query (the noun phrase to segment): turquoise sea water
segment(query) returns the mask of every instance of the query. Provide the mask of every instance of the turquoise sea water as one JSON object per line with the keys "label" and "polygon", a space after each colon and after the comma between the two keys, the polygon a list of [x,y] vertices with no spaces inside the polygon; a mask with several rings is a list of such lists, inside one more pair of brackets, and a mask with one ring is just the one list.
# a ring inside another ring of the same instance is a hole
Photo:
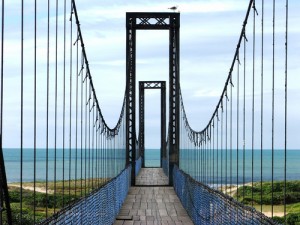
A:
{"label": "turquoise sea water", "polygon": [[[69,149],[65,149],[64,154],[62,149],[57,149],[56,154],[56,161],[55,158],[55,149],[49,149],[48,154],[48,180],[53,182],[55,173],[56,175],[56,180],[82,179],[100,177],[115,177],[119,172],[125,168],[125,150],[119,149],[120,150],[95,151],[86,149],[82,151],[73,149],[70,152]],[[21,173],[20,175],[21,168],[21,154],[20,149],[3,149],[4,158],[7,177],[7,182],[20,182]],[[29,182],[34,180],[34,149],[23,149],[23,162],[22,166],[23,168],[22,172],[23,182]],[[46,154],[46,149],[36,149],[36,180],[41,181],[46,180],[47,173]],[[56,168],[56,174],[54,169],[54,168]]]}
{"label": "turquoise sea water", "polygon": [[161,164],[160,159],[161,154],[159,149],[145,149],[145,167],[158,167],[162,166],[159,164]]}
{"label": "turquoise sea water", "polygon": [[[254,150],[252,155],[252,150],[244,150],[240,149],[237,154],[237,150],[227,150],[227,155],[225,150],[223,151],[219,150],[211,151],[197,152],[193,150],[181,150],[181,156],[180,167],[195,178],[199,180],[205,176],[208,177],[206,181],[213,184],[230,183],[230,177],[234,184],[235,183],[251,182],[253,177],[253,181],[256,182],[261,180],[266,181],[271,181],[273,172],[273,180],[284,180],[285,162],[285,154],[284,150],[274,150],[274,156],[272,161],[272,150],[264,149],[262,152],[262,161],[261,158],[261,150]],[[286,180],[300,180],[300,150],[287,150],[286,167]],[[197,159],[198,164],[194,163]],[[196,159],[193,161],[188,159]],[[200,168],[202,164],[204,167]]]}
{"label": "turquoise sea water", "polygon": [[[252,178],[252,151],[246,149],[244,158],[243,151],[239,151],[238,164],[238,174],[237,171],[237,155],[235,150],[232,151],[232,167],[230,172],[230,159],[231,161],[230,149],[227,153],[227,162],[226,159],[226,152],[219,151],[218,155],[216,150],[213,157],[213,151],[205,155],[197,154],[191,150],[181,150],[180,167],[187,171],[194,176],[201,176],[201,174],[197,174],[201,165],[205,165],[205,174],[210,175],[214,170],[215,177],[217,173],[220,180],[221,176],[224,184],[227,170],[227,180],[232,173],[232,180],[242,182],[245,176],[245,182],[250,182]],[[63,177],[63,165],[65,170],[64,177],[65,180],[69,179],[81,178],[81,168],[83,168],[83,177],[94,177],[98,174],[102,176],[100,171],[104,171],[106,176],[113,177],[116,173],[124,168],[125,164],[125,150],[108,151],[101,153],[101,151],[97,153],[99,161],[90,159],[96,157],[96,152],[83,152],[83,160],[81,161],[79,157],[81,154],[80,150],[77,151],[77,166],[75,165],[76,159],[76,152],[73,148],[71,151],[71,164],[69,158],[69,149],[65,150],[65,160],[63,161],[62,149],[57,149],[56,172],[56,179],[60,181]],[[8,182],[20,182],[20,149],[4,149],[4,155],[7,178]],[[300,150],[288,150],[287,157],[287,180],[300,180]],[[33,149],[24,149],[23,158],[23,181],[33,181],[33,176],[34,166]],[[274,180],[284,180],[284,150],[274,150]],[[36,168],[36,180],[45,180],[46,176],[46,153],[45,149],[37,149]],[[272,150],[263,150],[263,181],[271,180],[272,176]],[[160,167],[160,149],[145,149],[145,167]],[[261,176],[261,159],[260,150],[254,150],[253,166],[254,172],[253,176],[255,181],[259,181]],[[54,169],[55,165],[54,156],[54,150],[50,149],[48,159],[48,180],[54,180]],[[242,162],[245,157],[245,164]],[[100,160],[104,158],[105,156],[106,160]],[[219,165],[217,168],[217,160]],[[112,160],[116,157],[116,160]]]}

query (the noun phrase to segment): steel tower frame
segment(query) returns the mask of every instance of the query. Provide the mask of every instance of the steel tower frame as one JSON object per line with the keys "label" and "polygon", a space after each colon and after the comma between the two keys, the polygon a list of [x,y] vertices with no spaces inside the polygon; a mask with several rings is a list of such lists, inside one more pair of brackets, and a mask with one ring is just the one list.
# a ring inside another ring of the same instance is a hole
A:
{"label": "steel tower frame", "polygon": [[145,165],[145,125],[144,127],[145,121],[145,89],[160,89],[161,91],[161,145],[160,168],[162,165],[162,160],[163,158],[167,158],[166,153],[166,82],[164,81],[140,81],[139,84],[139,139],[138,137],[140,154],[142,157],[142,166],[144,169]]}
{"label": "steel tower frame", "polygon": [[169,177],[170,185],[173,184],[172,174],[174,165],[179,165],[179,120],[180,116],[179,101],[179,82],[180,76],[179,72],[180,58],[179,38],[180,22],[180,13],[146,13],[132,12],[126,14],[126,148],[127,152],[126,163],[132,165],[132,172],[131,181],[132,185],[135,185],[135,171],[136,149],[136,30],[169,30],[169,126],[168,130],[169,156]]}

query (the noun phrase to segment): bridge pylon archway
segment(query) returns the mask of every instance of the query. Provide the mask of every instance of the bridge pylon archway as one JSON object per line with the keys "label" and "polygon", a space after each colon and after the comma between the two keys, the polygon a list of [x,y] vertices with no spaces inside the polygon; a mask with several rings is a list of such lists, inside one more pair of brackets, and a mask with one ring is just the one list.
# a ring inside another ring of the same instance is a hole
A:
{"label": "bridge pylon archway", "polygon": [[167,159],[166,144],[166,82],[164,81],[140,81],[139,84],[139,140],[139,146],[140,154],[142,158],[142,167],[145,168],[145,89],[160,89],[161,91],[161,102],[160,100],[161,106],[161,137],[160,158],[160,167],[162,167],[162,159],[166,160]]}
{"label": "bridge pylon archway", "polygon": [[179,99],[179,77],[180,53],[179,42],[180,17],[180,13],[148,13],[132,12],[126,14],[126,122],[126,146],[127,154],[126,163],[132,165],[131,184],[135,186],[135,173],[136,147],[136,30],[169,30],[169,127],[168,125],[169,173],[168,175],[171,186],[173,183],[172,177],[174,165],[179,165],[179,120],[180,116]]}

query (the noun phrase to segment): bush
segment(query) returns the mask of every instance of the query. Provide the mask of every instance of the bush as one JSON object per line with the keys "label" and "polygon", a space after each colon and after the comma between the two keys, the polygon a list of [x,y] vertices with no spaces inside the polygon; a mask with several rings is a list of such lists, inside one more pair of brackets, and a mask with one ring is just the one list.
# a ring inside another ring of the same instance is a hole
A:
{"label": "bush", "polygon": [[292,225],[299,225],[300,223],[300,215],[298,214],[292,213],[294,214],[288,214],[287,217],[287,224]]}
{"label": "bush", "polygon": [[[293,214],[288,214],[286,219],[287,223],[287,225],[300,225],[300,215],[295,213],[291,213]],[[284,224],[285,222],[285,218],[283,217],[279,217],[275,216],[277,217],[273,217],[273,220],[278,223],[280,224]]]}
{"label": "bush", "polygon": [[[238,188],[238,195],[234,196],[239,198],[243,203],[248,204],[252,202],[252,201],[257,204],[264,204],[269,205],[273,203],[275,205],[279,205],[284,204],[284,182],[274,182],[273,189],[273,200],[272,197],[272,186],[271,182],[264,182],[261,189],[261,183],[256,183],[252,186],[246,186]],[[286,188],[286,204],[291,204],[300,202],[300,181],[287,181]],[[253,194],[253,200],[252,197],[252,192]]]}

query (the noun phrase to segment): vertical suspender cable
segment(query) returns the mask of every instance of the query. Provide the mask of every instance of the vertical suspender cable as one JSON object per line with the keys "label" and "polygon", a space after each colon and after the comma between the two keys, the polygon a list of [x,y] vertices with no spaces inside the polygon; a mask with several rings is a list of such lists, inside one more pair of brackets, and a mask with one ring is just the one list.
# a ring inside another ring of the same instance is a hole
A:
{"label": "vertical suspender cable", "polygon": [[101,129],[102,129],[101,115],[99,113],[99,170],[100,184],[100,186],[103,181],[104,181],[103,172],[103,161],[102,163],[103,155],[103,146]]}
{"label": "vertical suspender cable", "polygon": [[102,120],[100,121],[102,126],[100,129],[100,131],[101,137],[100,135],[101,145],[101,159],[100,157],[101,161],[101,177],[104,182],[105,177],[104,174],[104,147],[103,138],[103,134],[102,130],[103,128],[103,124]]}
{"label": "vertical suspender cable", "polygon": [[101,174],[102,174],[101,176],[104,182],[105,180],[105,163],[104,165],[105,154],[104,150],[105,150],[104,140],[104,136],[103,132],[104,126],[102,119],[101,120],[101,126],[102,124],[101,131]]}
{"label": "vertical suspender cable", "polygon": [[[202,163],[202,183],[205,183],[205,145],[204,134],[203,132],[200,136],[201,140],[201,144],[198,148],[198,150],[201,149]],[[197,163],[195,162],[194,162],[195,164]]]}
{"label": "vertical suspender cable", "polygon": [[233,138],[232,134],[233,126],[232,121],[233,123],[233,116],[232,112],[233,108],[232,109],[233,105],[233,101],[232,86],[233,86],[232,83],[232,74],[229,76],[231,76],[230,95],[230,129],[229,127],[230,131],[230,164],[229,162],[230,166],[230,194],[232,191],[232,183],[233,185],[232,178],[233,174],[232,171],[233,173],[232,167],[233,169],[233,163],[232,158],[233,160],[233,153],[232,155],[233,150],[233,146],[232,144]]}
{"label": "vertical suspender cable", "polygon": [[86,186],[87,172],[87,157],[86,153],[87,143],[87,73],[88,73],[86,69],[86,74],[84,79],[85,85],[85,93],[84,108],[85,112],[84,129],[84,196],[86,196],[86,192],[87,188]]}
{"label": "vertical suspender cable", "polygon": [[207,181],[208,175],[208,143],[207,134],[207,130],[206,130],[204,135],[205,139],[204,144],[205,142],[205,182],[207,185],[208,179]]}
{"label": "vertical suspender cable", "polygon": [[223,181],[223,152],[224,148],[222,147],[224,147],[223,144],[223,130],[224,126],[223,125],[224,122],[223,113],[224,115],[223,111],[224,113],[223,104],[223,99],[222,97],[221,108],[221,142],[220,146],[221,156],[220,168],[221,176],[221,186],[220,186],[222,189]]}
{"label": "vertical suspender cable", "polygon": [[66,0],[64,0],[64,27],[63,25],[64,32],[63,37],[64,41],[63,48],[63,58],[64,56],[63,63],[63,141],[62,139],[63,145],[62,153],[63,157],[63,171],[62,179],[63,177],[62,186],[63,204],[63,208],[65,205],[65,116],[66,92],[66,87],[65,89],[66,83]]}
{"label": "vertical suspender cable", "polygon": [[[205,145],[204,132],[200,132],[202,133],[199,136],[199,137],[201,141],[201,145],[198,145],[200,146],[194,144],[195,148],[199,151],[199,149],[201,149],[201,153],[202,161],[201,166],[202,164],[202,183],[205,183],[205,168],[206,170],[205,165],[206,165],[205,158]],[[198,163],[194,161],[194,164]]]}
{"label": "vertical suspender cable", "polygon": [[72,77],[73,55],[73,51],[72,49],[73,45],[72,41],[73,37],[73,10],[72,1],[71,3],[71,7],[70,26],[70,78],[69,97],[69,102],[70,100],[69,107],[69,177],[68,182],[69,194],[69,198],[68,202],[70,203],[71,199],[71,174],[72,168],[71,170],[72,162],[71,164],[72,160]]}
{"label": "vertical suspender cable", "polygon": [[[4,189],[2,184],[1,182],[0,189],[0,210],[1,208],[0,217],[0,222],[2,222],[3,218],[2,220],[3,214],[2,210],[4,207],[4,199],[3,201],[4,195]],[[0,162],[1,169],[0,167],[1,180],[3,179],[2,177],[3,175],[1,174],[4,174],[2,162],[4,161],[3,157],[2,144],[2,129],[0,131],[0,156],[1,164]],[[1,109],[0,122],[0,127],[2,128],[2,118],[3,120],[2,113],[2,99],[3,101],[2,95],[3,91],[2,93],[3,84],[2,86],[3,81],[2,72],[1,74],[1,78],[0,83],[1,87],[1,98],[0,102],[1,106],[0,105]],[[3,55],[1,50],[1,56],[0,54],[1,59],[3,59]],[[4,7],[1,4],[2,8]],[[2,71],[2,66],[1,69]],[[3,41],[2,39],[1,41]]]}
{"label": "vertical suspender cable", "polygon": [[117,176],[117,172],[116,165],[117,167],[116,162],[116,132],[115,134],[116,130],[114,128],[113,135],[114,135],[113,138],[113,142],[114,156],[114,162],[115,166],[114,164],[114,169],[115,173],[114,171],[114,177]]}
{"label": "vertical suspender cable", "polygon": [[[205,132],[201,132],[201,134],[199,134],[199,137],[201,141],[201,146],[202,146],[201,150],[202,154],[202,167],[203,181],[201,182],[205,183],[205,176],[206,168],[205,153],[206,148],[205,137]],[[200,146],[197,146],[197,145],[196,146],[199,150]],[[198,162],[194,162],[195,164]]]}
{"label": "vertical suspender cable", "polygon": [[210,147],[209,145],[210,151],[210,161],[209,159],[210,167],[210,183],[213,184],[212,176],[213,178],[212,169],[212,159],[213,161],[212,154],[212,133],[211,129],[212,131],[212,126],[210,122],[209,129],[210,127],[209,132],[210,133],[209,136],[210,134],[209,140],[210,144],[209,142]]}
{"label": "vertical suspender cable", "polygon": [[[49,85],[50,67],[50,0],[48,0],[48,5],[47,9],[48,11],[47,18],[48,16],[47,27],[47,98],[46,117],[46,199],[48,203],[48,173],[49,166],[48,168],[49,156]],[[48,218],[48,204],[46,206],[46,218]]]}
{"label": "vertical suspender cable", "polygon": [[225,181],[226,193],[227,195],[228,179],[228,169],[227,171],[228,167],[228,101],[227,90],[226,92],[226,100],[225,98],[226,104],[226,115],[225,130],[226,128],[225,135],[225,141],[226,139],[225,144],[226,153],[225,164],[226,165],[225,172]]}
{"label": "vertical suspender cable", "polygon": [[209,130],[207,128],[206,132],[205,136],[206,134],[206,179],[205,183],[208,184],[209,180],[208,181],[209,175],[209,167],[210,163],[209,159],[210,161],[209,156],[209,133],[208,135]]}
{"label": "vertical suspender cable", "polygon": [[[233,149],[233,138],[232,134],[233,124],[232,125],[233,119],[232,111],[233,109],[233,101],[232,86],[233,88],[232,79],[232,74],[231,72],[231,76],[230,81],[231,81],[230,90],[230,189],[230,193],[232,193],[232,188],[233,182],[232,178],[233,174],[233,169],[232,171],[233,165],[233,153],[232,155]],[[230,214],[230,218],[232,218],[232,214]]]}
{"label": "vertical suspender cable", "polygon": [[272,148],[272,176],[271,180],[272,185],[271,208],[271,216],[273,219],[274,209],[274,110],[275,100],[274,96],[275,92],[275,0],[273,0],[273,28],[272,33],[273,37],[272,44],[273,45],[272,50]]}
{"label": "vertical suspender cable", "polygon": [[217,150],[216,148],[217,152],[217,189],[219,186],[219,117],[218,112],[219,114],[219,108],[216,115],[217,119]]}
{"label": "vertical suspender cable", "polygon": [[34,191],[33,195],[34,201],[33,205],[34,217],[34,224],[36,221],[36,173],[37,169],[36,168],[36,139],[37,129],[36,131],[37,125],[37,96],[36,98],[37,92],[37,1],[35,0],[34,5],[34,125],[33,123],[34,127],[34,188],[33,186]]}
{"label": "vertical suspender cable", "polygon": [[[196,167],[199,162],[198,169],[200,171],[202,178],[202,183],[205,183],[205,175],[206,167],[205,169],[206,164],[205,159],[205,150],[206,145],[204,136],[204,132],[200,132],[202,133],[194,133],[193,141],[193,145],[195,149],[195,153],[196,153],[199,155],[200,159],[194,161],[194,163]],[[190,160],[193,159],[192,157]],[[199,163],[200,162],[202,163]]]}
{"label": "vertical suspender cable", "polygon": [[[202,179],[202,183],[206,182],[205,181],[204,178],[205,178],[204,174],[205,176],[205,162],[204,158],[205,142],[203,136],[203,134],[201,134],[200,137],[201,141],[199,146],[194,146],[196,147],[196,151],[200,152],[199,151],[200,149],[201,159],[201,169]],[[195,164],[196,164],[195,160],[194,163]]]}
{"label": "vertical suspender cable", "polygon": [[[239,68],[240,66],[238,62],[237,77],[237,107],[236,112],[237,110],[237,114],[236,121],[237,119],[236,126],[236,144],[237,150],[236,148],[237,153],[236,156],[237,164],[236,168],[237,168],[236,172],[237,176],[236,182],[237,190],[237,201],[239,198],[239,187],[238,189],[239,181],[239,101],[240,93],[239,95],[240,89],[240,70]],[[239,52],[238,54],[238,60],[239,58]]]}
{"label": "vertical suspender cable", "polygon": [[[0,116],[0,154],[0,167],[1,165],[0,171],[1,177],[0,179],[3,180],[3,176],[5,169],[4,170],[1,168],[5,168],[2,164],[2,162],[4,162],[3,156],[2,143],[2,122],[3,118],[2,114],[3,110],[2,111],[3,104],[2,106],[3,97],[2,99],[3,91],[3,81],[2,64],[3,60],[2,47],[1,49],[1,56],[0,54],[1,62],[1,76],[0,83],[1,87],[0,92],[1,90],[0,97],[0,111],[1,109]],[[2,183],[4,184],[1,183],[0,188],[0,209],[4,209],[4,199],[3,201],[4,193],[5,189],[2,187],[6,184]],[[0,223],[2,223],[3,218],[2,220],[3,215],[2,210],[1,210],[0,215]],[[3,9],[3,1],[1,5]],[[3,39],[1,39],[1,44],[3,41]],[[3,32],[3,29],[1,29],[1,32]],[[2,17],[2,22],[3,20],[3,15]],[[2,24],[3,26],[3,23]]]}
{"label": "vertical suspender cable", "polygon": [[80,158],[81,164],[80,169],[81,167],[80,184],[80,196],[83,197],[83,79],[84,69],[83,52],[81,55],[81,67],[82,65],[80,88],[80,155],[81,153]]}
{"label": "vertical suspender cable", "polygon": [[[263,130],[264,118],[264,0],[262,0],[262,10],[261,29],[261,120],[260,133],[261,137],[260,150],[260,158],[261,162],[260,169],[261,170],[260,177],[260,201],[261,203],[260,210],[262,213],[262,200],[263,194],[262,190],[263,174],[263,137],[264,137],[263,133],[264,129]],[[261,219],[262,221],[262,216]]]}
{"label": "vertical suspender cable", "polygon": [[95,128],[94,123],[95,119],[94,106],[94,101],[93,99],[93,104],[92,108],[93,106],[92,111],[93,111],[92,122],[92,189],[94,189],[94,126]]}
{"label": "vertical suspender cable", "polygon": [[[198,154],[198,159],[200,163],[199,168],[200,172],[199,170],[200,174],[200,182],[203,182],[203,161],[204,163],[203,158],[203,143],[201,140],[199,146],[197,146],[197,147],[193,145],[191,146],[195,148],[191,149],[196,152],[197,150]],[[193,156],[192,154],[189,158],[189,160],[193,158]],[[201,134],[200,137],[202,136]],[[189,141],[188,143],[190,143]],[[194,165],[194,162],[193,163]]]}
{"label": "vertical suspender cable", "polygon": [[95,135],[96,140],[95,141],[96,147],[95,145],[96,155],[96,169],[95,167],[96,175],[95,174],[96,181],[96,186],[97,184],[96,188],[99,188],[99,147],[98,143],[99,139],[98,132],[98,124],[99,120],[98,113],[100,111],[96,110],[96,123],[95,128],[96,132]]}
{"label": "vertical suspender cable", "polygon": [[101,151],[100,147],[101,149],[100,142],[100,129],[99,131],[100,126],[99,126],[100,124],[99,111],[97,111],[98,121],[99,124],[97,124],[97,133],[96,131],[97,139],[97,145],[96,150],[97,148],[97,157],[96,155],[97,162],[97,188],[99,188],[101,183],[101,167],[100,169],[101,163],[101,154],[100,149]]}
{"label": "vertical suspender cable", "polygon": [[95,122],[94,126],[95,132],[96,130],[95,135],[95,158],[92,160],[95,160],[95,175],[96,181],[95,179],[96,185],[95,183],[95,188],[98,188],[99,187],[99,183],[98,166],[98,124],[97,126],[98,120],[98,111],[96,111],[96,118],[94,122]]}
{"label": "vertical suspender cable", "polygon": [[[110,153],[109,156],[111,160],[110,163],[110,178],[112,178],[114,173],[114,169],[113,156],[113,148],[112,135],[110,130],[109,132],[109,149]],[[135,141],[134,144],[136,144]],[[136,160],[135,158],[134,160]]]}
{"label": "vertical suspender cable", "polygon": [[54,213],[56,212],[57,202],[57,183],[56,185],[57,179],[57,112],[58,88],[58,0],[56,0],[56,6],[55,25],[55,70],[55,117],[54,121],[55,125],[54,130]]}
{"label": "vertical suspender cable", "polygon": [[80,75],[79,74],[79,36],[79,32],[77,27],[77,39],[78,37],[76,44],[76,95],[75,118],[75,155],[75,185],[74,183],[75,189],[75,197],[77,197],[77,188],[78,170],[78,80]]}
{"label": "vertical suspender cable", "polygon": [[213,162],[212,168],[213,178],[213,184],[215,184],[215,127],[214,123],[215,119],[214,117],[212,121],[213,133],[213,158],[212,162]]}
{"label": "vertical suspender cable", "polygon": [[[251,184],[252,187],[251,192],[252,198],[253,200],[254,194],[253,196],[253,191],[254,173],[254,143],[255,137],[254,139],[255,125],[254,121],[255,117],[255,92],[254,94],[255,88],[255,59],[256,41],[256,13],[257,13],[255,4],[255,0],[253,2],[253,50],[252,54],[253,66],[252,88],[252,150],[251,169],[252,167]],[[251,204],[252,208],[253,206],[253,202],[252,200]],[[252,213],[252,220],[253,218],[253,211]]]}
{"label": "vertical suspender cable", "polygon": [[[201,147],[202,157],[202,171],[203,181],[201,182],[205,183],[205,175],[206,167],[205,169],[206,164],[205,157],[205,133],[203,132],[201,132],[200,137],[201,143],[202,149]],[[197,163],[195,162],[194,162],[195,164]],[[196,147],[198,147],[197,145]]]}
{"label": "vertical suspender cable", "polygon": [[243,190],[243,199],[245,196],[245,154],[246,136],[246,28],[244,31],[243,48],[244,46],[243,59],[243,97]]}
{"label": "vertical suspender cable", "polygon": [[21,3],[21,112],[20,131],[20,221],[22,225],[23,219],[23,173],[23,86],[24,66],[24,0],[22,0]]}
{"label": "vertical suspender cable", "polygon": [[105,162],[104,160],[105,166],[105,174],[107,180],[109,177],[109,166],[107,158],[109,158],[108,143],[108,137],[106,127],[105,128],[104,133],[105,149]]}
{"label": "vertical suspender cable", "polygon": [[91,163],[90,162],[90,140],[91,142],[90,138],[91,136],[90,132],[91,128],[90,122],[91,118],[90,108],[91,96],[91,86],[89,83],[89,94],[87,108],[88,106],[88,190],[90,190],[90,181],[91,183],[90,167]]}
{"label": "vertical suspender cable", "polygon": [[285,223],[287,223],[286,211],[286,207],[287,201],[286,203],[287,191],[287,185],[286,181],[287,177],[287,123],[288,103],[288,78],[288,32],[289,12],[289,2],[290,1],[286,0],[286,13],[285,11],[286,16],[286,20],[285,29],[286,27],[285,36],[285,124],[284,151],[284,211]]}

